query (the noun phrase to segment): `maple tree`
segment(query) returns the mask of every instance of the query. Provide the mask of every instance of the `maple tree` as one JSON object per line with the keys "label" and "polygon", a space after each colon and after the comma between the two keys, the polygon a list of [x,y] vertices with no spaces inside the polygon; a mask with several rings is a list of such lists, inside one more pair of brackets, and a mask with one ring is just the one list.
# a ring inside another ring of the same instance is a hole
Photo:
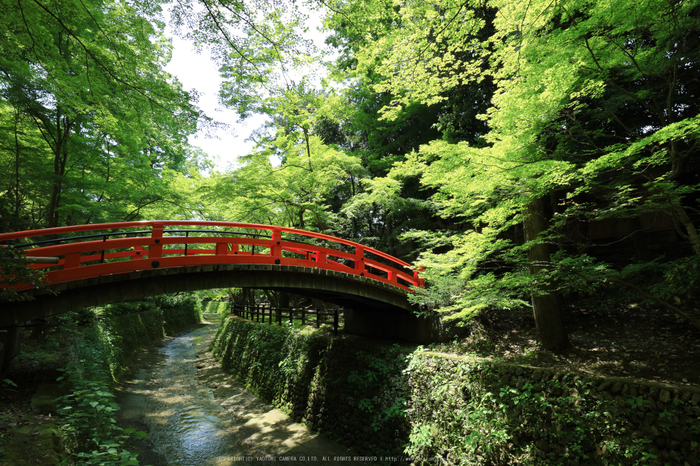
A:
{"label": "maple tree", "polygon": [[162,69],[169,58],[170,46],[162,34],[163,23],[158,18],[160,6],[145,2],[125,3],[99,0],[92,2],[66,0],[55,2],[32,1],[2,2],[2,57],[0,61],[0,97],[2,124],[7,129],[0,148],[3,169],[0,173],[0,187],[12,200],[11,217],[29,227],[137,218],[143,207],[159,200],[165,188],[157,175],[162,166],[182,167],[191,156],[185,138],[195,130],[200,117],[191,97]]}
{"label": "maple tree", "polygon": [[[373,68],[382,78],[367,85],[377,92],[391,92],[395,99],[383,108],[384,119],[398,119],[404,108],[418,102],[436,106],[449,99],[449,90],[492,83],[496,87],[488,108],[479,117],[489,128],[478,140],[436,140],[423,146],[409,161],[394,166],[393,178],[402,173],[420,173],[423,185],[438,191],[431,199],[439,206],[441,217],[463,224],[462,230],[412,234],[430,246],[450,244],[449,253],[424,254],[424,261],[436,278],[449,274],[461,280],[465,286],[443,306],[462,318],[489,305],[514,306],[514,298],[529,289],[544,348],[564,349],[569,345],[556,297],[557,288],[584,288],[613,277],[619,282],[653,262],[631,263],[619,270],[577,250],[577,241],[566,227],[581,219],[587,222],[609,218],[637,217],[645,213],[668,213],[697,258],[698,238],[691,212],[697,212],[692,193],[697,191],[695,148],[698,140],[697,84],[692,77],[697,67],[698,7],[691,2],[646,1],[638,2],[580,1],[518,3],[498,1],[453,2],[446,1],[402,2],[390,10],[382,10],[395,27],[388,29],[370,22],[346,21],[364,27],[365,37],[375,34],[353,52],[359,68]],[[339,2],[334,8],[349,16],[361,5],[378,2]],[[688,263],[668,262],[666,266],[688,268]],[[343,25],[343,15],[334,16]]]}

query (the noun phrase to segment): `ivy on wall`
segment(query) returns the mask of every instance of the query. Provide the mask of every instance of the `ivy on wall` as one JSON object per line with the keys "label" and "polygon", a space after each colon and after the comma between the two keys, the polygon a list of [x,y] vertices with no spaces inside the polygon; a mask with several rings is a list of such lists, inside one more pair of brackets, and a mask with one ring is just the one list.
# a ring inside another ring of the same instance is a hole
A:
{"label": "ivy on wall", "polygon": [[398,346],[377,345],[350,337],[335,337],[327,330],[297,329],[252,323],[233,317],[224,319],[212,344],[213,351],[225,368],[258,397],[290,415],[294,419],[326,434],[362,454],[392,456],[402,456],[407,430],[405,411],[408,388],[403,371],[407,364],[407,353]]}
{"label": "ivy on wall", "polygon": [[547,464],[578,465],[682,464],[700,455],[700,390],[663,388],[653,384],[638,384],[585,377],[571,373],[562,373],[483,360],[446,357],[419,349],[412,354],[408,370],[411,387],[409,417],[411,428],[410,438],[406,453],[413,457],[426,458],[441,457],[451,464]]}
{"label": "ivy on wall", "polygon": [[700,453],[700,389],[595,378],[479,359],[432,353],[420,348],[368,342],[362,339],[309,330],[303,331],[253,323],[231,317],[224,319],[212,346],[224,367],[262,399],[363,455],[411,457],[416,464],[434,464],[437,459],[448,464],[560,464],[565,465],[696,464]]}

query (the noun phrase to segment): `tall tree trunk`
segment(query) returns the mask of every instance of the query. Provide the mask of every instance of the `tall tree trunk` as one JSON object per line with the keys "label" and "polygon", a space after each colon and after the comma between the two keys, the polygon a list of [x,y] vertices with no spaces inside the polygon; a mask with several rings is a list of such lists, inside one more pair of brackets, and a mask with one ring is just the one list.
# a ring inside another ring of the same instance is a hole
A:
{"label": "tall tree trunk", "polygon": [[313,171],[310,146],[310,135],[308,130],[306,127],[302,127],[303,132],[305,140],[307,156],[308,161],[309,169],[310,172],[314,172]]}
{"label": "tall tree trunk", "polygon": [[54,150],[54,180],[48,213],[49,228],[59,226],[59,213],[58,209],[61,204],[61,199],[63,191],[62,186],[66,173],[68,154],[68,140],[72,129],[73,123],[62,111],[60,107],[57,107],[56,114],[56,134]]}
{"label": "tall tree trunk", "polygon": [[[52,190],[49,206],[47,212],[48,227],[55,227],[59,225],[59,207],[61,203],[61,197],[63,192],[62,185],[65,176],[68,154],[68,149],[67,142],[72,129],[72,119],[68,116],[68,112],[64,112],[60,103],[57,102],[55,116],[55,136],[53,136],[54,168],[54,174]],[[56,43],[60,54],[63,58],[69,67],[71,60],[70,45],[70,40],[68,36],[62,32],[58,34]],[[50,134],[50,125],[46,124],[46,132]],[[44,136],[51,147],[52,144],[48,138]]]}
{"label": "tall tree trunk", "polygon": [[14,129],[15,143],[15,181],[14,192],[15,196],[14,203],[14,215],[17,221],[21,218],[21,197],[20,192],[21,188],[20,173],[21,147],[19,139],[19,120],[21,116],[19,110],[15,109]]}
{"label": "tall tree trunk", "polygon": [[56,113],[56,135],[53,149],[54,153],[53,181],[51,195],[47,213],[48,227],[54,227],[58,226],[58,207],[60,203],[60,199],[62,188],[62,183],[63,177],[61,171],[61,160],[62,152],[61,148],[62,144],[63,136],[61,129],[61,118],[60,107],[57,107]]}
{"label": "tall tree trunk", "polygon": [[255,303],[255,290],[251,288],[242,288],[242,304],[254,305]]}
{"label": "tall tree trunk", "polygon": [[686,232],[685,236],[691,245],[695,254],[700,257],[700,237],[692,221],[685,210],[682,206],[673,206],[672,211],[674,222],[679,222],[685,228]]}
{"label": "tall tree trunk", "polygon": [[[571,345],[564,327],[557,295],[553,284],[548,284],[545,289],[532,293],[531,298],[535,320],[541,344],[545,350],[559,352],[567,350]],[[542,197],[534,200],[527,206],[525,220],[523,226],[526,241],[531,241],[537,238],[538,234],[546,230],[547,226],[545,203]],[[550,262],[550,253],[548,244],[533,244],[528,251],[529,269],[532,275],[540,273],[544,265]]]}

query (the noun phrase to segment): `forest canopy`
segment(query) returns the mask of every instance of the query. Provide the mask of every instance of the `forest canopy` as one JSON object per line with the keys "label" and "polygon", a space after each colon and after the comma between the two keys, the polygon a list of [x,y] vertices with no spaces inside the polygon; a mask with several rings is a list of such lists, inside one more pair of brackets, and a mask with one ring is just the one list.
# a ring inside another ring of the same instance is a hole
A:
{"label": "forest canopy", "polygon": [[[486,309],[532,307],[543,348],[564,351],[569,345],[561,314],[567,300],[605,288],[627,289],[700,328],[700,239],[696,226],[700,218],[700,116],[700,4],[685,0],[580,0],[513,2],[498,0],[432,1],[326,0],[308,2],[201,0],[190,2],[87,0],[0,0],[4,13],[0,21],[0,230],[6,231],[74,224],[159,218],[221,220],[278,224],[333,234],[367,244],[423,265],[429,286],[414,297],[421,310],[463,322]],[[223,79],[219,100],[241,116],[264,115],[267,122],[252,135],[256,147],[229,170],[217,171],[187,138],[212,121],[198,109],[195,95],[164,70],[173,46],[163,33],[166,21],[213,56]],[[316,49],[303,33],[310,15],[322,15],[327,36],[325,53]]]}

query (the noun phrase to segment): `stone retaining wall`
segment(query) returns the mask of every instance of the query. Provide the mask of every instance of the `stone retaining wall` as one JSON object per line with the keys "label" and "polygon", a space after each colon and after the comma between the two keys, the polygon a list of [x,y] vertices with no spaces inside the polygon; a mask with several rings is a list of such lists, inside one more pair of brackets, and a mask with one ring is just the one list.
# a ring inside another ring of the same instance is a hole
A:
{"label": "stone retaining wall", "polygon": [[[474,358],[461,357],[418,351],[413,354],[409,369],[411,390],[410,420],[413,454],[424,457],[441,455],[456,463],[466,457],[497,464],[523,463],[528,464],[662,464],[697,465],[700,457],[700,389],[696,387],[671,385],[616,378],[602,378]],[[436,432],[432,442],[428,442],[421,433]],[[456,438],[468,439],[458,444]],[[447,440],[438,434],[447,433]],[[469,435],[476,432],[472,442]]]}
{"label": "stone retaining wall", "polygon": [[263,399],[313,428],[319,430],[362,455],[408,457],[415,463],[435,464],[436,459],[451,464],[650,464],[700,465],[700,388],[614,378],[606,379],[486,360],[427,352],[420,347],[403,347],[351,337],[335,337],[329,333],[294,330],[247,322],[237,318],[225,318],[212,345],[223,366]]}

